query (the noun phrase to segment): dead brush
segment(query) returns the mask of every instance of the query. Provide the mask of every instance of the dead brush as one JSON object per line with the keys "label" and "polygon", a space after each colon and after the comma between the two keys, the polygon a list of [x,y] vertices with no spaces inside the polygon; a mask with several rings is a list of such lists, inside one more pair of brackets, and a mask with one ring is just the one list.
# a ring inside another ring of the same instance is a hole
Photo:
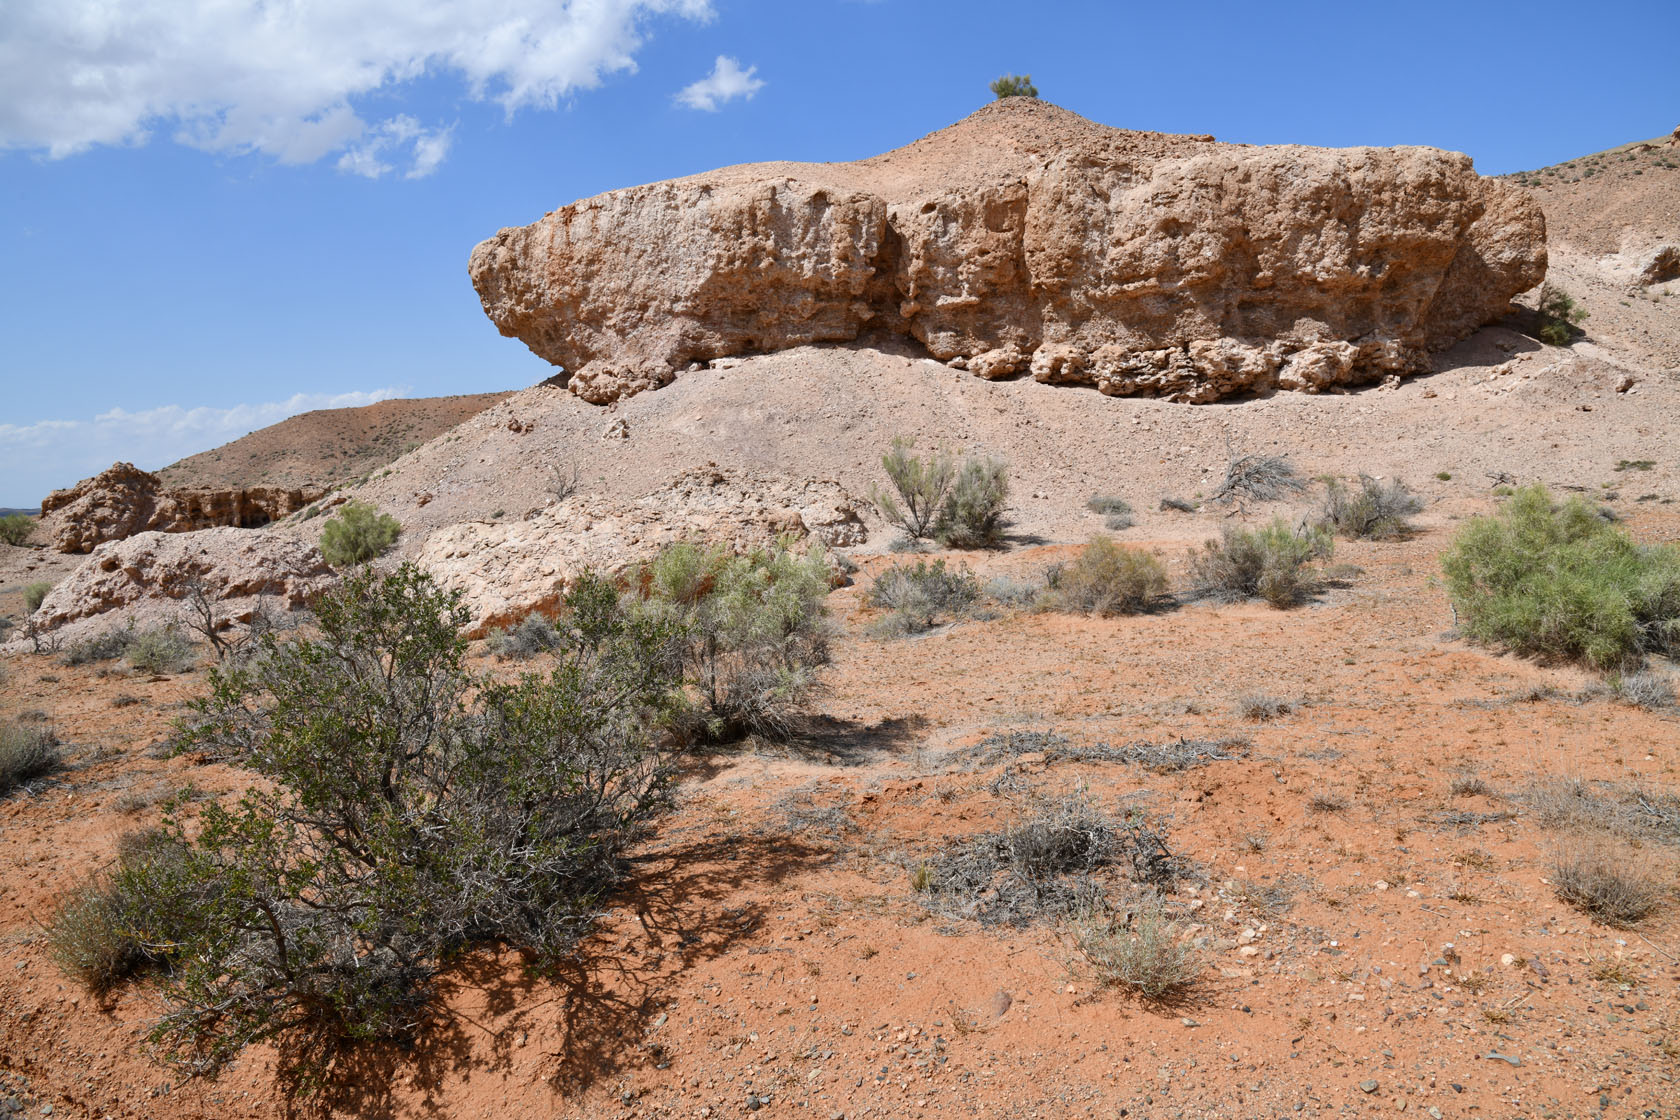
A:
{"label": "dead brush", "polygon": [[1473,775],[1465,775],[1454,779],[1450,787],[1450,794],[1455,797],[1484,797],[1491,798],[1497,796],[1494,790],[1482,779]]}
{"label": "dead brush", "polygon": [[1104,882],[1118,874],[1133,882],[1156,886],[1170,884],[1180,872],[1179,862],[1167,848],[1162,834],[1140,819],[1117,820],[1076,792],[1059,798],[1037,800],[1020,820],[1003,831],[968,837],[909,865],[911,885],[926,906],[950,917],[975,919],[984,925],[1024,926],[1042,918],[1101,912],[1108,907]]}
{"label": "dead brush", "polygon": [[1236,713],[1242,718],[1250,722],[1266,722],[1294,712],[1296,704],[1290,700],[1261,693],[1247,693],[1237,698],[1234,705]]}
{"label": "dead brush", "polygon": [[1600,838],[1582,837],[1567,841],[1556,850],[1551,863],[1551,879],[1559,899],[1613,927],[1633,926],[1655,912],[1668,896],[1671,876],[1649,853],[1625,844]]}
{"label": "dead brush", "polygon": [[1070,752],[1070,757],[1082,760],[1113,761],[1142,766],[1158,774],[1176,773],[1220,761],[1237,760],[1247,756],[1252,748],[1251,741],[1238,736],[1214,740],[1181,738],[1156,744],[1140,741],[1113,748],[1100,745],[1100,749],[1086,748]]}
{"label": "dead brush", "polygon": [[1568,829],[1605,832],[1631,839],[1653,839],[1680,845],[1680,794],[1630,783],[1594,781],[1575,778],[1550,777],[1534,780],[1520,796],[1541,825],[1553,830]]}
{"label": "dead brush", "polygon": [[1287,495],[1303,492],[1307,485],[1289,459],[1277,455],[1245,454],[1229,458],[1223,480],[1210,499],[1213,503],[1224,504],[1243,498],[1259,501],[1272,501]]}

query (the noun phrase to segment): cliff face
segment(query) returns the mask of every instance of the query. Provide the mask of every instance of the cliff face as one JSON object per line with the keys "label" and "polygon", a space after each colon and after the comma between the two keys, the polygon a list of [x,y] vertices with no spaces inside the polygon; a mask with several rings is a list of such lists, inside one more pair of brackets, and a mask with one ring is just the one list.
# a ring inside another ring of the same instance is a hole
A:
{"label": "cliff face", "polygon": [[690,362],[885,332],[913,336],[935,356],[991,378],[1027,372],[1039,380],[1094,385],[1105,393],[1159,395],[1192,402],[1274,387],[1310,390],[1426,369],[1426,356],[1504,313],[1512,296],[1539,283],[1546,265],[1544,220],[1525,192],[1476,175],[1467,156],[1430,149],[1255,147],[1107,128],[1037,100],[1006,99],[903,149],[856,164],[753,164],[609,193],[563,207],[530,226],[503,230],[474,249],[469,270],[487,313],[500,330],[567,371],[572,392],[598,404],[665,384]]}
{"label": "cliff face", "polygon": [[49,495],[42,503],[42,526],[59,552],[88,553],[102,542],[126,539],[144,531],[187,532],[216,527],[256,528],[285,516],[324,496],[324,489],[306,486],[294,488],[265,486],[219,489],[164,488],[156,474],[143,471],[128,463],[117,463],[101,474]]}

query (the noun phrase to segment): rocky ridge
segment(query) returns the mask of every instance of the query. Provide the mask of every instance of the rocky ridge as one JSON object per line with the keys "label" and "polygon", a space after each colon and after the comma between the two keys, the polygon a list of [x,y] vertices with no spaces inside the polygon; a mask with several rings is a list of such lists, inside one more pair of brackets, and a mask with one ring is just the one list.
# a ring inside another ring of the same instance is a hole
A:
{"label": "rocky ridge", "polygon": [[50,494],[41,504],[42,529],[57,550],[70,553],[88,553],[104,542],[120,540],[148,531],[179,533],[218,527],[257,528],[284,517],[325,495],[321,486],[258,486],[223,488],[165,488],[158,475],[120,461],[99,475]]}
{"label": "rocky ridge", "polygon": [[1029,372],[1035,380],[1093,385],[1105,393],[1200,401],[1271,388],[1318,390],[1423,371],[1428,356],[1506,312],[1511,297],[1538,284],[1546,269],[1545,220],[1525,191],[1476,175],[1468,156],[1425,148],[1257,147],[1104,127],[1044,102],[1011,97],[898,151],[852,164],[758,163],[612,192],[566,206],[527,227],[503,230],[474,249],[468,269],[488,315],[499,329],[566,371],[572,392],[600,404],[664,385],[690,363],[882,333],[912,337],[937,358],[991,379]]}

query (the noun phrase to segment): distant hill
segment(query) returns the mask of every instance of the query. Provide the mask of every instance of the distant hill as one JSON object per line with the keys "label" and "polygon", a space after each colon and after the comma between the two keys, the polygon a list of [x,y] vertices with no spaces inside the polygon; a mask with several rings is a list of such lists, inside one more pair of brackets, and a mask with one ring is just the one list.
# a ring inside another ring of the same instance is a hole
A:
{"label": "distant hill", "polygon": [[1500,177],[1533,189],[1548,219],[1548,239],[1587,252],[1605,254],[1638,249],[1650,243],[1680,241],[1680,146],[1669,137],[1629,143],[1537,170],[1514,173]]}
{"label": "distant hill", "polygon": [[40,512],[40,506],[25,508],[10,508],[0,507],[0,517],[10,516],[16,514],[23,514],[29,516],[37,516]]}
{"label": "distant hill", "polygon": [[353,480],[379,468],[507,397],[508,392],[428,398],[391,400],[356,408],[318,410],[300,414],[213,449],[181,460],[157,472],[168,487],[234,488],[261,485],[297,486]]}

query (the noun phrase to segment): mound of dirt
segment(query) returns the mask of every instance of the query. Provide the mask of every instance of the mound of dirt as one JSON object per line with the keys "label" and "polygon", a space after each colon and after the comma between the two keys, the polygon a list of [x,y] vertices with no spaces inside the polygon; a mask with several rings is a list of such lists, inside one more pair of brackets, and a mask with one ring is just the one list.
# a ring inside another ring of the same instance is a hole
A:
{"label": "mound of dirt", "polygon": [[214,449],[181,460],[157,472],[163,483],[171,487],[212,488],[327,486],[335,482],[357,478],[386,465],[507,396],[506,392],[429,398],[389,400],[358,408],[316,410],[299,414]]}
{"label": "mound of dirt", "polygon": [[1272,387],[1312,390],[1426,370],[1427,355],[1505,313],[1512,297],[1539,282],[1546,264],[1544,224],[1526,193],[1476,175],[1467,156],[1424,148],[1255,147],[1105,127],[1037,99],[1011,97],[900,150],[854,164],[751,164],[601,195],[560,209],[528,227],[503,230],[473,250],[469,269],[486,311],[501,331],[568,372],[573,392],[598,404],[664,385],[691,362],[880,333],[914,337],[934,356],[991,379],[1029,371],[1036,380],[1094,385],[1106,393],[1201,401]]}

